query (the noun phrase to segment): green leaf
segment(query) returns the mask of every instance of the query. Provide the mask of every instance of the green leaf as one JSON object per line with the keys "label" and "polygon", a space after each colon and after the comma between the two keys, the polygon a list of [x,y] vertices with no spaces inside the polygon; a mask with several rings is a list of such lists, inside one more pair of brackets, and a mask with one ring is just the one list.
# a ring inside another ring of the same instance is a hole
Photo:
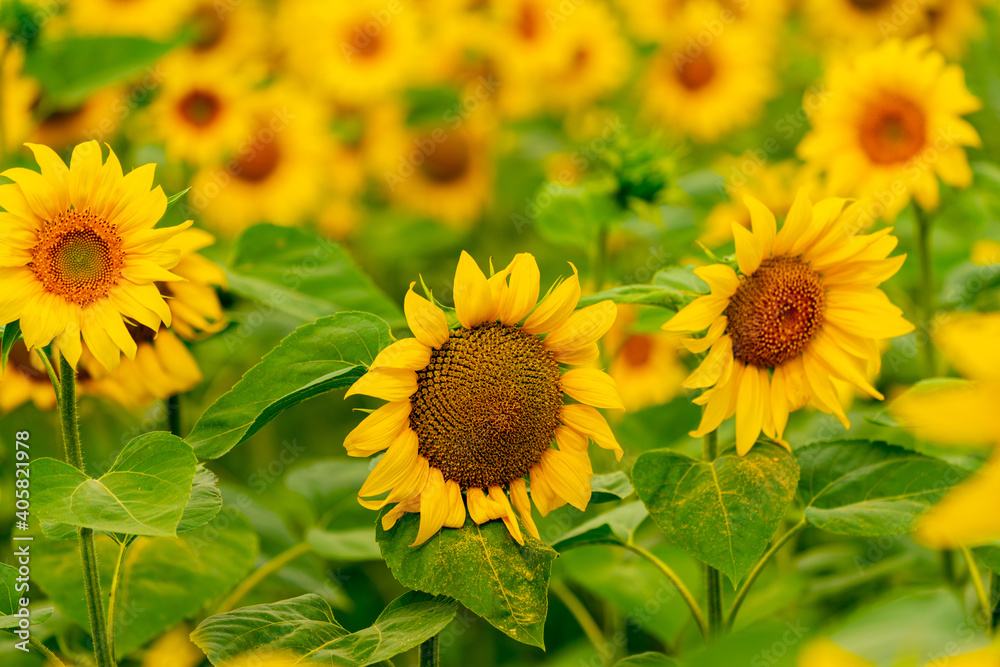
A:
{"label": "green leaf", "polygon": [[692,271],[697,267],[691,266],[671,266],[657,272],[651,281],[653,285],[673,288],[682,293],[691,294],[705,294],[709,292],[709,285]]}
{"label": "green leaf", "polygon": [[615,500],[625,499],[634,492],[632,485],[626,474],[620,471],[611,473],[596,475],[591,479],[591,486],[592,492],[591,503],[600,503]]}
{"label": "green leaf", "polygon": [[648,515],[646,508],[639,501],[620,506],[610,511],[596,517],[568,531],[557,539],[551,546],[561,552],[574,547],[596,544],[624,544],[629,542],[635,531]]}
{"label": "green leaf", "polygon": [[0,374],[3,373],[6,367],[10,352],[14,345],[21,336],[19,321],[13,321],[2,328],[2,342],[0,342]]}
{"label": "green leaf", "polygon": [[582,298],[578,301],[580,307],[591,305],[609,299],[616,303],[650,305],[678,310],[689,301],[688,297],[674,287],[667,286],[640,284],[614,287]]}
{"label": "green leaf", "polygon": [[258,225],[248,229],[237,242],[229,273],[229,285],[234,292],[270,305],[292,316],[307,321],[343,311],[364,311],[379,316],[394,327],[406,326],[400,308],[360,270],[345,250],[338,244],[301,229],[269,225]]}
{"label": "green leaf", "polygon": [[641,455],[633,468],[633,483],[639,497],[646,506],[653,520],[675,544],[691,555],[725,573],[735,586],[754,565],[774,535],[794,495],[800,472],[794,457],[781,447],[759,442],[747,455],[740,457],[730,451],[709,464],[669,450],[655,450]]}
{"label": "green leaf", "polygon": [[332,458],[314,461],[291,470],[285,477],[285,484],[291,490],[308,498],[318,507],[324,510],[347,497],[355,496],[371,472],[371,461],[345,458]]}
{"label": "green leaf", "polygon": [[858,536],[900,535],[912,532],[919,515],[940,499],[949,488],[966,477],[970,471],[944,461],[889,444],[864,440],[842,440],[812,444],[797,451],[801,473],[799,490],[806,505],[805,516],[810,524],[833,533]]}
{"label": "green leaf", "polygon": [[987,567],[995,573],[1000,575],[1000,543],[989,545],[973,549],[973,551]]}
{"label": "green leaf", "polygon": [[[26,590],[17,590],[18,585],[24,586],[26,582],[18,582],[18,568],[7,564],[0,563],[0,630],[17,628],[23,616],[17,615],[21,608],[19,600],[26,597],[30,598],[30,593]],[[37,624],[46,621],[53,613],[53,607],[49,607],[41,609],[29,610],[28,615],[30,624]]]}
{"label": "green leaf", "polygon": [[415,647],[441,631],[456,615],[457,605],[453,600],[410,591],[389,604],[371,627],[350,634],[337,622],[328,603],[317,595],[310,594],[276,603],[246,607],[205,619],[191,635],[192,641],[204,651],[214,665],[243,653],[265,649],[273,651],[283,650],[308,657],[310,664],[335,665],[339,667],[362,667],[383,662]]}
{"label": "green leaf", "polygon": [[36,459],[31,465],[34,495],[33,510],[43,524],[60,524],[131,535],[162,536],[176,535],[178,525],[192,492],[192,483],[197,463],[190,445],[177,437],[165,432],[154,432],[137,437],[127,444],[106,474],[95,480],[67,463],[49,458]]}
{"label": "green leaf", "polygon": [[[120,629],[115,642],[119,656],[124,656],[200,610],[209,602],[228,592],[252,570],[258,551],[257,537],[249,523],[241,514],[225,508],[217,517],[207,524],[177,537],[139,537],[129,546],[123,565],[119,591],[117,620]],[[55,542],[35,539],[31,575],[63,615],[88,630],[89,624],[80,567],[79,547],[74,541]],[[118,554],[118,545],[108,536],[100,534],[95,536],[101,582],[110,582]]]}
{"label": "green leaf", "polygon": [[93,92],[146,70],[144,82],[151,90],[167,75],[152,65],[174,47],[175,43],[160,43],[137,37],[117,36],[75,36],[42,42],[27,52],[24,67],[26,73],[39,80],[47,98],[58,109],[72,108],[79,105]]}
{"label": "green leaf", "polygon": [[525,545],[521,546],[511,537],[503,521],[489,521],[479,527],[468,516],[462,529],[444,529],[419,546],[411,547],[418,533],[419,515],[406,513],[390,531],[383,531],[380,520],[377,526],[377,537],[383,556],[393,575],[403,586],[437,595],[449,595],[517,641],[544,648],[544,630],[548,601],[548,583],[552,562],[557,555],[549,546],[525,533]]}
{"label": "green leaf", "polygon": [[330,531],[318,529],[312,529],[307,532],[306,540],[315,553],[325,558],[342,562],[357,562],[377,560],[381,560],[381,553],[375,538],[374,528],[363,528],[354,530],[336,531]]}
{"label": "green leaf", "polygon": [[200,458],[218,458],[246,440],[279,414],[305,400],[334,389],[349,386],[361,376],[379,351],[390,343],[391,335],[388,327],[384,321],[369,313],[338,313],[299,327],[272,350],[227,393],[218,399],[202,416],[187,439]]}
{"label": "green leaf", "polygon": [[218,479],[215,474],[199,464],[193,481],[192,488],[188,503],[184,510],[177,528],[178,533],[188,532],[210,521],[221,511],[223,504],[221,492],[218,486]]}
{"label": "green leaf", "polygon": [[663,654],[652,652],[646,652],[625,658],[615,663],[615,667],[677,667],[677,663]]}
{"label": "green leaf", "polygon": [[185,196],[187,192],[192,188],[188,187],[168,197],[167,201],[166,210],[168,210],[178,201]]}
{"label": "green leaf", "polygon": [[608,225],[623,214],[608,195],[584,187],[566,188],[547,182],[536,198],[538,209],[534,223],[536,229],[542,238],[557,245],[588,249],[596,242],[601,227]]}

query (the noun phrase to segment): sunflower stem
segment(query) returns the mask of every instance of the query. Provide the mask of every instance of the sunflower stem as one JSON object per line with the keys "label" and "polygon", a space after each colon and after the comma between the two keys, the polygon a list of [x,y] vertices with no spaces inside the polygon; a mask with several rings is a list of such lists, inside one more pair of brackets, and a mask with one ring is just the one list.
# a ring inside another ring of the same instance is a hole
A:
{"label": "sunflower stem", "polygon": [[179,393],[169,396],[166,400],[166,405],[168,429],[170,433],[178,437],[182,437],[181,432],[181,406]]}
{"label": "sunflower stem", "polygon": [[771,558],[789,541],[806,527],[805,518],[786,532],[772,544],[771,548],[765,553],[755,566],[736,595],[729,612],[724,629],[731,630],[737,614],[751,588]]}
{"label": "sunflower stem", "polygon": [[108,644],[110,655],[115,656],[115,632],[118,592],[120,584],[125,554],[131,542],[131,538],[126,536],[121,542],[117,561],[115,567],[109,595],[108,614]]}
{"label": "sunflower stem", "polygon": [[42,348],[36,348],[35,352],[41,361],[52,384],[56,395],[57,401],[60,401],[61,391],[60,382],[52,363],[47,353]]}
{"label": "sunflower stem", "polygon": [[608,260],[608,229],[603,223],[599,229],[594,263],[593,278],[595,287],[595,291],[599,291],[603,288]]}
{"label": "sunflower stem", "polygon": [[562,581],[552,580],[550,590],[563,603],[580,626],[598,654],[604,657],[607,651],[607,644],[603,632],[585,606],[580,600]]}
{"label": "sunflower stem", "polygon": [[[719,635],[723,629],[722,580],[721,572],[706,563],[704,567],[706,587],[707,632],[710,639]],[[718,456],[718,435],[717,430],[712,430],[703,437],[703,458],[711,465]]]}
{"label": "sunflower stem", "polygon": [[33,636],[29,636],[29,644],[37,649],[48,661],[53,667],[65,667],[65,663],[58,657],[40,641]]}
{"label": "sunflower stem", "polygon": [[709,635],[708,626],[700,606],[683,581],[669,566],[650,551],[632,542],[627,542],[623,547],[642,557],[652,564],[673,583],[689,607],[703,637],[707,639]]}
{"label": "sunflower stem", "polygon": [[238,585],[228,597],[223,600],[215,611],[213,615],[221,614],[233,610],[241,599],[262,581],[272,574],[279,571],[296,558],[309,552],[311,548],[307,542],[302,542],[280,553],[252,573]]}
{"label": "sunflower stem", "polygon": [[993,610],[989,595],[984,585],[984,582],[973,555],[967,546],[962,546],[961,549],[969,569],[972,581],[977,597],[979,604],[982,610],[984,623],[988,637],[993,634],[992,621]]}
{"label": "sunflower stem", "polygon": [[935,351],[930,339],[931,329],[931,324],[935,311],[935,303],[932,248],[931,243],[932,226],[930,217],[922,207],[914,202],[915,222],[915,237],[919,262],[920,276],[918,302],[920,322],[920,327],[924,332],[926,339],[921,347],[921,357],[924,377],[929,378],[937,375],[936,369],[937,365]]}
{"label": "sunflower stem", "polygon": [[[94,645],[95,663],[97,667],[115,667],[115,660],[109,649],[107,623],[103,608],[96,548],[92,529],[80,527],[79,534],[81,559],[90,626]],[[67,462],[82,472],[84,471],[84,462],[80,440],[76,399],[76,375],[75,370],[61,353],[59,377],[61,387],[58,392],[61,423]]]}
{"label": "sunflower stem", "polygon": [[420,667],[438,667],[439,663],[439,635],[435,635],[422,643],[419,648],[419,661]]}

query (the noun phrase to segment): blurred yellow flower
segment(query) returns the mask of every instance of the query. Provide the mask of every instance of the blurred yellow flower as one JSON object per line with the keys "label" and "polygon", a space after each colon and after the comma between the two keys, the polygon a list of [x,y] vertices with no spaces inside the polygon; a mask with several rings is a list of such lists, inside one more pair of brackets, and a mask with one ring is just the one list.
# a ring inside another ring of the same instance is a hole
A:
{"label": "blurred yellow flower", "polygon": [[885,219],[892,221],[913,197],[924,209],[935,209],[939,201],[939,179],[955,187],[967,187],[973,180],[964,147],[981,145],[977,131],[961,117],[980,108],[980,102],[965,87],[963,70],[956,65],[947,65],[940,54],[931,50],[928,38],[917,38],[907,42],[892,40],[872,51],[833,64],[827,72],[823,94],[811,113],[812,129],[800,143],[797,153],[813,168],[825,174],[830,192],[869,198]]}
{"label": "blurred yellow flower", "polygon": [[[798,654],[796,662],[797,667],[876,667],[876,664],[844,650],[826,637],[809,641]],[[1000,667],[1000,645],[994,644],[984,648],[961,654],[942,655],[930,662],[936,667]]]}
{"label": "blurred yellow flower", "polygon": [[161,635],[161,636],[152,643],[143,656],[141,667],[197,667],[204,659],[204,653],[189,640],[190,627],[185,624],[181,624]]}
{"label": "blurred yellow flower", "polygon": [[232,66],[244,65],[247,61],[269,57],[269,43],[265,29],[269,17],[260,0],[240,0],[236,2],[221,2],[217,0],[196,0],[187,19],[194,29],[194,39],[186,49],[201,62],[224,63]]}
{"label": "blurred yellow flower", "polygon": [[611,360],[607,371],[617,384],[626,410],[633,411],[648,407],[667,403],[682,391],[682,384],[688,373],[678,354],[680,346],[678,337],[659,331],[634,331],[636,312],[634,308],[619,306],[619,316],[604,340]]}
{"label": "blurred yellow flower", "polygon": [[981,12],[992,0],[935,0],[928,3],[924,11],[924,22],[923,31],[930,36],[936,48],[952,60],[959,60],[965,56],[969,42],[980,37],[985,30]]}
{"label": "blurred yellow flower", "polygon": [[648,42],[659,42],[671,31],[686,9],[692,5],[699,4],[704,8],[703,28],[708,35],[717,35],[733,24],[748,25],[764,29],[759,33],[762,39],[769,39],[787,10],[787,0],[659,0],[655,2],[648,0],[616,0],[626,14],[629,30],[641,40]]}
{"label": "blurred yellow flower", "polygon": [[29,135],[32,129],[32,108],[39,95],[38,87],[35,81],[23,75],[24,57],[23,49],[9,41],[4,34],[0,32],[0,153],[7,153],[19,149],[22,143]]}
{"label": "blurred yellow flower", "polygon": [[780,442],[790,412],[810,404],[850,425],[831,379],[837,377],[879,400],[884,397],[867,381],[868,370],[881,364],[877,340],[899,336],[914,330],[878,286],[897,272],[906,256],[888,257],[898,242],[885,230],[869,235],[857,235],[854,222],[861,205],[844,206],[845,199],[824,199],[813,206],[804,192],[800,192],[779,232],[774,214],[758,201],[748,197],[745,202],[751,211],[752,231],[733,221],[739,275],[726,263],[696,268],[695,272],[711,287],[711,294],[696,299],[664,325],[665,330],[677,333],[709,330],[705,337],[682,340],[689,352],[709,354],[684,383],[685,388],[708,388],[694,403],[706,406],[701,423],[691,437],[700,437],[712,431],[732,415],[736,415],[737,451],[742,456],[750,450],[762,432]]}
{"label": "blurred yellow flower", "polygon": [[38,408],[44,410],[52,409],[56,404],[56,395],[49,377],[42,363],[33,352],[29,352],[22,341],[17,341],[11,349],[7,364],[0,380],[0,414],[7,414],[30,400]]}
{"label": "blurred yellow flower", "polygon": [[57,150],[61,150],[89,139],[98,139],[102,141],[109,141],[116,135],[122,120],[130,112],[126,90],[118,85],[96,91],[74,107],[53,110],[38,122],[31,136],[32,142],[47,145]]}
{"label": "blurred yellow flower", "polygon": [[174,35],[188,15],[196,0],[172,0],[168,3],[161,0],[130,0],[126,3],[119,0],[75,0],[66,3],[66,16],[70,27],[84,34],[102,35],[107,34],[141,36],[160,40],[164,40]]}

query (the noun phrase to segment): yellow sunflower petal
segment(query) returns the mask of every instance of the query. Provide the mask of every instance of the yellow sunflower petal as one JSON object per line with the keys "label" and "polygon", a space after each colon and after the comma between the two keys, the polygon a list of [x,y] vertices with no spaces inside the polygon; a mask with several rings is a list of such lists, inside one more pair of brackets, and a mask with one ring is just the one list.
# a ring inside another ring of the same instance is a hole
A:
{"label": "yellow sunflower petal", "polygon": [[951,379],[929,382],[913,387],[889,405],[890,412],[899,424],[922,439],[937,443],[965,445],[969,444],[986,446],[1000,443],[1000,416],[997,409],[1000,404],[1000,382],[972,382]]}
{"label": "yellow sunflower petal", "polygon": [[527,316],[536,307],[540,286],[540,273],[535,259],[530,253],[520,253],[515,257],[510,270],[510,281],[508,289],[503,293],[503,299],[499,312],[499,320],[505,324],[514,324]]}
{"label": "yellow sunflower petal", "polygon": [[996,507],[1000,485],[1000,453],[995,455],[970,478],[949,491],[941,501],[919,518],[914,537],[920,542],[930,547],[940,549],[953,549],[961,546],[972,547],[985,545],[1000,540],[1000,512],[983,510],[985,508]]}
{"label": "yellow sunflower petal", "polygon": [[369,456],[388,447],[408,423],[409,416],[411,411],[411,405],[409,401],[399,401],[386,404],[372,413],[348,434],[344,442],[344,446],[349,456],[364,457]]}
{"label": "yellow sunflower petal", "polygon": [[382,518],[382,524],[383,530],[390,530],[401,517],[406,513],[416,513],[420,511],[420,501],[418,496],[399,503],[387,512]]}
{"label": "yellow sunflower petal", "polygon": [[737,261],[741,275],[750,276],[757,270],[763,258],[760,250],[752,232],[745,228],[739,222],[733,221],[732,226],[735,243]]}
{"label": "yellow sunflower petal", "polygon": [[529,534],[535,538],[540,540],[540,535],[531,514],[531,507],[524,479],[519,478],[512,481],[509,485],[511,500]]}
{"label": "yellow sunflower petal", "polygon": [[552,331],[563,324],[574,313],[581,294],[578,272],[574,265],[570,264],[573,270],[573,275],[554,288],[550,294],[540,303],[536,309],[524,322],[522,329],[529,333],[536,334]]}
{"label": "yellow sunflower petal", "polygon": [[555,352],[572,352],[586,347],[594,343],[608,331],[615,321],[617,314],[617,306],[612,300],[606,300],[575,312],[564,323],[554,330],[544,339],[543,343],[546,348]]}
{"label": "yellow sunflower petal", "polygon": [[558,496],[581,511],[585,511],[591,496],[590,476],[587,470],[578,463],[579,459],[570,453],[554,449],[549,449],[544,452],[540,463],[543,468],[542,472],[553,492]]}
{"label": "yellow sunflower petal", "polygon": [[456,272],[454,287],[454,298],[456,313],[459,320],[465,328],[472,328],[484,322],[492,309],[492,302],[491,291],[486,277],[473,258],[467,252],[462,251]]}
{"label": "yellow sunflower petal", "polygon": [[503,489],[498,486],[491,486],[489,489],[489,497],[494,503],[502,508],[502,514],[500,517],[503,521],[512,537],[517,541],[519,545],[524,545],[524,539],[514,512]]}
{"label": "yellow sunflower petal", "polygon": [[721,314],[725,311],[729,304],[729,297],[721,298],[711,295],[697,298],[678,312],[661,327],[665,332],[684,333],[703,330],[710,327]]}
{"label": "yellow sunflower petal", "polygon": [[346,392],[345,398],[359,394],[390,401],[401,401],[412,395],[417,390],[417,379],[415,371],[383,367],[381,368],[373,368],[355,382]]}
{"label": "yellow sunflower petal", "polygon": [[580,433],[589,437],[602,448],[612,450],[620,462],[624,453],[605,419],[595,408],[580,404],[569,404],[560,408],[559,415],[562,422]]}
{"label": "yellow sunflower petal", "polygon": [[719,339],[712,347],[701,363],[681,385],[685,388],[699,388],[708,387],[720,382],[724,383],[732,371],[734,360],[732,352],[732,338],[727,335]]}
{"label": "yellow sunflower petal", "polygon": [[600,408],[625,410],[622,399],[614,379],[602,371],[590,368],[579,368],[565,372],[560,379],[560,385],[564,393],[585,404]]}
{"label": "yellow sunflower petal", "polygon": [[773,249],[777,231],[777,223],[773,212],[761,202],[753,197],[745,196],[744,202],[750,212],[753,234],[758,249],[763,258],[770,256]]}
{"label": "yellow sunflower petal", "polygon": [[431,468],[426,484],[420,496],[420,520],[418,533],[411,547],[421,545],[441,530],[450,513],[449,499],[442,473],[435,468]]}
{"label": "yellow sunflower petal", "polygon": [[440,308],[414,292],[415,282],[411,282],[409,289],[404,299],[404,312],[408,326],[418,340],[431,348],[438,348],[448,340],[449,334],[446,316]]}
{"label": "yellow sunflower petal", "polygon": [[798,654],[796,663],[797,667],[876,667],[872,663],[846,651],[828,639],[823,638],[810,641]]}
{"label": "yellow sunflower petal", "polygon": [[764,418],[761,375],[763,373],[766,381],[766,370],[760,369],[752,365],[747,365],[738,389],[736,411],[736,445],[737,453],[742,456],[749,452],[756,442],[761,432]]}
{"label": "yellow sunflower petal", "polygon": [[362,486],[358,494],[358,498],[366,498],[380,495],[393,488],[415,466],[418,453],[418,439],[415,432],[408,428],[398,435],[378,462]]}
{"label": "yellow sunflower petal", "polygon": [[724,421],[735,413],[739,391],[746,368],[743,362],[735,361],[728,381],[718,386],[701,396],[709,395],[701,421],[697,430],[690,432],[691,437],[699,438],[716,429]]}
{"label": "yellow sunflower petal", "polygon": [[415,371],[425,368],[430,361],[431,349],[417,338],[406,338],[389,345],[380,352],[373,361],[370,368],[388,367]]}
{"label": "yellow sunflower petal", "polygon": [[1000,313],[976,314],[963,315],[953,312],[947,321],[941,323],[935,336],[935,342],[950,364],[964,376],[971,379],[1000,381]]}
{"label": "yellow sunflower petal", "polygon": [[465,525],[466,511],[461,489],[458,483],[453,480],[445,480],[445,488],[446,504],[448,508],[448,512],[443,525],[450,528],[461,528]]}
{"label": "yellow sunflower petal", "polygon": [[703,353],[711,347],[725,332],[728,321],[727,316],[718,316],[711,324],[705,336],[701,338],[685,338],[681,340],[681,344],[690,352],[697,354]]}

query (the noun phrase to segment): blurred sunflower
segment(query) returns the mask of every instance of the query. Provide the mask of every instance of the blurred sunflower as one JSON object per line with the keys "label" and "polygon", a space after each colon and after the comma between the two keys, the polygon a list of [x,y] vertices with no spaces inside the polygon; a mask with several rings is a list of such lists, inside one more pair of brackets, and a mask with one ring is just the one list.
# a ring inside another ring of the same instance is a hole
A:
{"label": "blurred sunflower", "polygon": [[128,112],[125,89],[118,87],[110,87],[94,92],[79,104],[72,107],[53,110],[40,119],[31,136],[32,142],[46,145],[59,150],[75,145],[98,133],[101,137],[109,139],[117,133],[122,119]]}
{"label": "blurred sunflower", "polygon": [[323,109],[313,100],[293,86],[277,83],[246,101],[254,119],[250,133],[228,151],[232,159],[203,167],[193,177],[190,201],[202,214],[208,226],[227,234],[235,234],[258,222],[268,222],[281,225],[299,225],[317,210],[324,171],[331,156]]}
{"label": "blurred sunflower", "polygon": [[80,384],[87,393],[104,396],[130,407],[141,407],[154,401],[191,390],[202,381],[202,374],[196,361],[179,337],[193,341],[220,331],[227,324],[214,287],[226,285],[225,273],[220,267],[196,252],[214,243],[214,238],[203,230],[190,229],[178,234],[169,245],[180,252],[180,259],[173,271],[183,281],[156,284],[168,303],[172,316],[172,325],[154,330],[141,324],[129,324],[127,329],[138,347],[134,360],[125,359],[115,370],[109,372],[93,363],[85,349],[81,364],[87,372]]}
{"label": "blurred sunflower", "polygon": [[[148,648],[143,656],[141,667],[197,667],[204,659],[204,653],[192,643],[189,637],[192,628],[183,623],[161,635]],[[262,667],[259,663],[256,667]]]}
{"label": "blurred sunflower", "polygon": [[706,409],[694,437],[703,437],[735,413],[738,454],[745,455],[762,432],[780,442],[790,412],[810,404],[850,425],[830,378],[839,378],[877,399],[884,398],[868,381],[865,373],[881,364],[877,340],[903,335],[914,329],[878,287],[900,269],[906,256],[887,257],[898,243],[887,228],[871,235],[854,234],[861,204],[845,207],[842,199],[825,199],[814,205],[800,192],[779,232],[773,212],[750,196],[745,201],[751,212],[752,233],[735,221],[732,225],[739,275],[728,265],[716,264],[694,270],[710,286],[712,294],[698,298],[680,311],[662,328],[675,333],[709,330],[705,337],[683,341],[694,354],[710,350],[702,363],[684,383],[685,388],[710,388],[694,401]]}
{"label": "blurred sunflower", "polygon": [[705,6],[698,3],[685,10],[651,62],[641,85],[645,114],[652,120],[672,130],[702,142],[712,142],[731,131],[751,124],[760,115],[764,104],[776,90],[770,49],[761,46],[756,30],[740,25],[731,25],[704,47],[694,40],[704,30]]}
{"label": "blurred sunflower", "polygon": [[254,128],[254,116],[245,101],[250,94],[254,83],[244,71],[231,69],[226,65],[211,65],[188,53],[180,53],[168,59],[163,67],[170,75],[166,76],[157,97],[149,109],[149,132],[164,144],[168,160],[183,161],[200,166],[222,159],[231,149],[249,136]]}
{"label": "blurred sunflower", "polygon": [[358,104],[376,101],[407,86],[422,57],[422,46],[416,13],[398,5],[393,13],[383,0],[360,0],[332,3],[321,0],[302,0],[280,5],[277,25],[289,68],[303,80],[324,90],[336,101]]}
{"label": "blurred sunflower", "polygon": [[773,163],[767,163],[748,153],[739,157],[729,156],[720,161],[716,171],[726,178],[726,191],[730,200],[715,205],[707,216],[704,230],[698,240],[711,249],[731,240],[731,223],[735,220],[748,229],[751,225],[749,210],[742,202],[745,197],[750,196],[760,201],[777,216],[782,217],[787,214],[798,191],[807,186],[808,176],[797,162],[790,160]]}
{"label": "blurred sunflower", "polygon": [[915,536],[925,544],[939,548],[955,548],[959,546],[979,546],[1000,540],[1000,514],[982,509],[996,506],[1000,483],[1000,393],[1000,313],[953,313],[937,327],[933,342],[949,362],[966,380],[947,380],[918,385],[901,396],[890,405],[890,412],[900,425],[924,440],[949,445],[971,445],[994,448],[992,456],[974,476],[954,488],[937,504],[920,517]]}
{"label": "blurred sunflower", "polygon": [[16,341],[11,349],[0,383],[0,414],[7,414],[30,400],[40,410],[51,410],[56,404],[56,395],[49,377],[42,363],[35,354],[29,352],[22,341]]}
{"label": "blurred sunflower", "polygon": [[659,42],[674,29],[676,23],[689,6],[699,4],[704,8],[705,22],[701,28],[708,30],[711,25],[723,30],[733,22],[762,29],[759,37],[767,39],[787,10],[787,0],[659,0],[655,2],[648,0],[617,0],[625,13],[630,31],[640,40],[648,42]]}
{"label": "blurred sunflower", "polygon": [[626,410],[631,412],[647,407],[667,403],[681,392],[681,385],[687,375],[687,371],[678,354],[680,343],[677,337],[660,331],[635,331],[637,313],[634,307],[619,306],[619,316],[605,338],[605,346],[611,357],[608,372],[618,386]]}
{"label": "blurred sunflower", "polygon": [[32,131],[32,108],[38,98],[38,87],[35,81],[23,75],[24,55],[23,49],[11,43],[0,32],[0,154],[17,150]]}
{"label": "blurred sunflower", "polygon": [[990,0],[936,0],[924,8],[924,24],[923,31],[930,36],[936,49],[952,60],[959,60],[964,57],[970,41],[981,36],[985,27],[982,17],[982,10]]}
{"label": "blurred sunflower", "polygon": [[930,50],[930,41],[923,37],[904,42],[894,39],[867,53],[832,65],[826,77],[826,99],[811,112],[812,130],[802,139],[797,152],[813,168],[826,174],[828,190],[873,199],[884,209],[884,218],[892,221],[913,197],[924,209],[935,209],[939,201],[939,179],[954,187],[967,187],[973,180],[964,147],[981,145],[977,131],[960,116],[980,109],[980,101],[966,90],[962,68],[946,64],[941,54]]}
{"label": "blurred sunflower", "polygon": [[[797,667],[876,667],[876,664],[843,649],[827,638],[817,638],[809,641],[797,655],[796,663]],[[930,663],[937,667],[997,667],[1000,663],[1000,645],[995,644],[969,652],[956,654],[954,650],[941,654]]]}
{"label": "blurred sunflower", "polygon": [[887,37],[903,39],[913,36],[922,28],[924,17],[917,2],[911,10],[903,9],[899,0],[803,0],[803,12],[810,32],[822,43],[851,51],[870,48],[884,41]]}
{"label": "blurred sunflower", "polygon": [[125,176],[113,150],[103,164],[100,145],[95,140],[75,147],[69,168],[49,147],[28,143],[41,169],[41,174],[24,168],[9,169],[1,174],[15,183],[0,186],[0,224],[6,231],[0,242],[0,279],[6,288],[0,299],[0,324],[18,320],[28,349],[45,346],[55,339],[63,356],[75,367],[82,351],[81,336],[102,365],[110,370],[118,365],[121,351],[133,358],[137,348],[126,327],[126,318],[154,329],[171,321],[171,313],[155,283],[181,280],[168,270],[178,262],[179,253],[170,249],[168,241],[190,226],[191,222],[164,229],[153,229],[165,211],[167,200],[160,187],[151,190],[155,164],[142,165]]}
{"label": "blurred sunflower", "polygon": [[407,127],[400,113],[382,116],[379,141],[380,177],[392,201],[408,209],[457,228],[466,228],[478,219],[492,195],[493,175],[493,122],[486,112],[481,111],[454,124],[435,126]]}
{"label": "blurred sunflower", "polygon": [[259,0],[242,0],[230,3],[221,3],[217,0],[196,0],[190,11],[187,21],[194,27],[194,38],[186,49],[202,62],[222,63],[232,66],[242,65],[252,59],[268,55],[265,48],[268,43],[265,29],[268,18],[267,13]]}
{"label": "blurred sunflower", "polygon": [[[583,511],[589,501],[592,470],[587,450],[588,437],[620,458],[623,453],[605,420],[594,407],[623,409],[615,382],[601,371],[587,367],[561,372],[560,364],[590,364],[600,356],[596,342],[615,321],[616,305],[608,300],[574,312],[581,290],[575,275],[554,287],[537,308],[540,272],[532,255],[519,253],[506,268],[488,279],[471,257],[463,251],[456,273],[454,292],[459,328],[449,331],[444,310],[413,292],[413,282],[403,304],[407,321],[416,338],[401,340],[384,349],[346,395],[362,394],[390,401],[367,418],[345,438],[348,455],[364,457],[387,449],[359,492],[359,502],[372,510],[397,503],[381,520],[386,531],[406,512],[420,512],[420,525],[415,547],[445,527],[463,527],[466,513],[478,524],[501,518],[516,541],[525,542],[504,488],[530,534],[537,538],[524,477],[531,476],[531,497],[543,516],[567,502]],[[564,405],[564,394],[581,402]],[[364,500],[388,492],[383,500]]]}
{"label": "blurred sunflower", "polygon": [[69,27],[84,34],[102,35],[107,34],[140,36],[162,40],[173,36],[184,22],[196,0],[173,0],[167,3],[160,0],[130,0],[126,2],[119,0],[74,0],[65,4],[67,20]]}

